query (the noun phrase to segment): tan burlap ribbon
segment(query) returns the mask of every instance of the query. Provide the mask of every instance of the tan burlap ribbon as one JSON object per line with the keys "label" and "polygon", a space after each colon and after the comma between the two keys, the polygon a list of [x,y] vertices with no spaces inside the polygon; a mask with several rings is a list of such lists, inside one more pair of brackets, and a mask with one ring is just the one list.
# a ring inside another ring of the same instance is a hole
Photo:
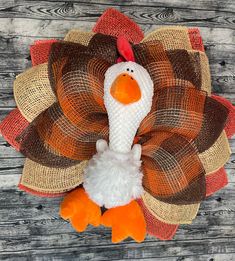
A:
{"label": "tan burlap ribbon", "polygon": [[25,164],[23,170],[23,174],[21,178],[21,184],[29,188],[39,192],[50,193],[60,193],[68,191],[80,185],[83,181],[83,170],[87,163],[87,161],[83,161],[83,162],[77,165],[67,168],[50,168],[39,164],[34,162],[29,159],[26,159]]}
{"label": "tan burlap ribbon", "polygon": [[194,219],[198,211],[200,204],[181,205],[177,205],[165,203],[157,200],[149,194],[150,193],[145,192],[142,197],[143,200],[148,209],[155,217],[164,222],[170,224],[187,224],[191,223],[193,219]]}
{"label": "tan burlap ribbon", "polygon": [[229,144],[225,131],[223,131],[215,143],[207,150],[200,154],[199,153],[199,157],[202,163],[207,175],[214,172],[218,170],[225,165],[225,164],[229,159],[231,154],[231,150]]}
{"label": "tan burlap ribbon", "polygon": [[188,34],[188,29],[187,27],[177,26],[169,26],[165,27],[162,27],[157,29],[146,35],[142,41],[143,42],[151,41],[153,40],[157,40],[161,42],[167,50],[171,50],[180,49],[190,50],[192,49],[190,40]]}
{"label": "tan burlap ribbon", "polygon": [[56,101],[55,96],[50,86],[48,75],[47,62],[33,67],[29,69],[17,76],[16,80],[14,82],[14,95],[16,103],[20,111],[25,118],[30,122],[37,116]]}
{"label": "tan burlap ribbon", "polygon": [[71,29],[67,34],[64,39],[66,41],[77,43],[87,46],[89,43],[91,39],[94,35],[96,33],[90,32],[84,32],[77,29]]}

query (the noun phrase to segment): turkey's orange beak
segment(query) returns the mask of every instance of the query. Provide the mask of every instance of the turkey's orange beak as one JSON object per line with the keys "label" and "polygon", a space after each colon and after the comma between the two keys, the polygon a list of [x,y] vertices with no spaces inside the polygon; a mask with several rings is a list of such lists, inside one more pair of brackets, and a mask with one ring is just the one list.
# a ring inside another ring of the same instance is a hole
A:
{"label": "turkey's orange beak", "polygon": [[137,82],[133,77],[126,73],[122,73],[116,78],[112,84],[111,89],[110,87],[110,92],[114,99],[126,105],[137,101],[140,100],[141,96],[141,91],[139,86]]}

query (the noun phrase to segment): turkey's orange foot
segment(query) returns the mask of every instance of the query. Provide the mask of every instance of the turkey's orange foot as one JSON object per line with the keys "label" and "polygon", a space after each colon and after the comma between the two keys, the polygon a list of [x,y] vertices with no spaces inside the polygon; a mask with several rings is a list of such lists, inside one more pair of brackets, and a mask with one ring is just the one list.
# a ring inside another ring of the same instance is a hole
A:
{"label": "turkey's orange foot", "polygon": [[142,242],[145,238],[146,232],[146,224],[144,216],[140,207],[136,201],[132,201],[127,205],[113,208],[109,209],[102,215],[101,220],[101,224],[108,227],[112,227],[112,243],[116,243],[120,242],[128,237],[134,238],[133,239],[138,242]]}
{"label": "turkey's orange foot", "polygon": [[71,221],[70,222],[76,231],[80,232],[85,231],[89,223],[90,224],[94,226],[99,226],[100,224],[101,214],[101,210],[99,206],[90,199],[89,198],[87,194],[83,188],[77,188],[66,196],[60,206],[60,215],[63,219]]}

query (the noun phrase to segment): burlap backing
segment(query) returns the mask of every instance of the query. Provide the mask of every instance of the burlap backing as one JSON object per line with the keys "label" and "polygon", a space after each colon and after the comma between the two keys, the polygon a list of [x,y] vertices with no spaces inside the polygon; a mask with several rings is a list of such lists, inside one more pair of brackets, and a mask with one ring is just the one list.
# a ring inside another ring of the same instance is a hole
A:
{"label": "burlap backing", "polygon": [[30,48],[30,52],[32,64],[34,66],[45,63],[49,60],[48,59],[50,52],[51,47],[53,43],[57,41],[58,40],[52,39],[50,40],[38,40],[33,43]]}
{"label": "burlap backing", "polygon": [[202,163],[207,175],[214,172],[218,170],[225,165],[225,164],[229,159],[231,154],[231,150],[229,144],[225,131],[223,131],[219,137],[213,145],[207,150],[202,153],[199,154],[199,157]]}
{"label": "burlap backing", "polygon": [[47,63],[42,64],[31,68],[17,76],[16,80],[14,82],[14,95],[16,103],[20,111],[25,118],[30,122],[37,117],[40,113],[46,109],[56,101],[55,96],[50,86],[48,75]]}
{"label": "burlap backing", "polygon": [[23,171],[23,174],[21,178],[20,184],[26,187],[42,193],[61,193],[69,191],[78,186],[83,182],[83,170],[87,164],[87,160],[82,162],[77,165],[67,168],[50,168],[39,164],[29,159],[26,159]]}
{"label": "burlap backing", "polygon": [[172,224],[168,224],[159,220],[155,217],[152,214],[147,208],[142,199],[137,199],[137,201],[141,208],[143,212],[146,222],[147,229],[147,233],[152,236],[156,237],[162,240],[168,240],[172,239],[176,232],[179,226],[179,225]]}
{"label": "burlap backing", "polygon": [[16,142],[16,137],[21,134],[23,130],[27,127],[29,123],[28,122],[21,114],[19,110],[16,108],[9,113],[0,124],[0,133],[8,143],[12,146],[13,146],[18,152],[20,148],[20,144],[17,140]]}
{"label": "burlap backing", "polygon": [[189,28],[188,30],[189,36],[191,43],[193,49],[196,50],[200,51],[205,52],[205,51],[201,35],[200,36],[200,32],[198,28]]}
{"label": "burlap backing", "polygon": [[147,229],[147,233],[162,240],[168,240],[172,239],[176,232],[179,226],[177,223],[177,225],[173,224],[168,224],[159,220],[148,210],[142,199],[138,199],[137,201],[141,208],[145,218],[146,222]]}
{"label": "burlap backing", "polygon": [[181,205],[177,205],[165,203],[157,200],[148,193],[146,192],[145,191],[142,197],[143,201],[148,209],[155,217],[163,222],[170,224],[190,224],[194,218],[195,218],[199,208],[200,204]]}
{"label": "burlap backing", "polygon": [[110,35],[117,37],[121,35],[124,35],[128,41],[135,43],[139,43],[143,38],[144,36],[142,31],[140,27],[133,21],[130,18],[116,10],[112,8],[108,8],[98,20],[92,30],[93,31],[97,33],[105,34]]}
{"label": "burlap backing", "polygon": [[235,133],[235,107],[230,101],[223,97],[222,96],[212,95],[213,96],[211,97],[220,102],[229,110],[229,114],[227,119],[225,129],[224,129],[228,138],[232,138],[232,137]]}
{"label": "burlap backing", "polygon": [[77,29],[71,29],[67,34],[64,39],[66,41],[77,43],[87,46],[89,43],[91,39],[94,35],[96,33],[92,32],[83,32]]}
{"label": "burlap backing", "polygon": [[36,190],[31,189],[27,187],[20,183],[19,182],[18,187],[19,189],[24,191],[32,195],[38,196],[40,197],[53,198],[57,197],[56,198],[65,196],[68,193],[66,192],[58,193],[44,192],[40,192]]}
{"label": "burlap backing", "polygon": [[221,189],[228,184],[228,180],[226,171],[225,171],[224,167],[223,167],[216,171],[217,172],[209,173],[206,177],[206,195],[207,197],[211,195],[217,191]]}

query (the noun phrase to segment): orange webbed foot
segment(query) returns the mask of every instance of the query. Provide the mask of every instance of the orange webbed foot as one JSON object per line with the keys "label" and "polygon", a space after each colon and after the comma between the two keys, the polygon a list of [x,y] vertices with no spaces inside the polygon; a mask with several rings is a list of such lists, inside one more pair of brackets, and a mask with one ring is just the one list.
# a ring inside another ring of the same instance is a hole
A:
{"label": "orange webbed foot", "polygon": [[60,215],[63,219],[68,220],[69,220],[76,231],[80,232],[85,231],[89,223],[90,224],[94,226],[99,226],[100,224],[101,215],[101,211],[100,207],[89,198],[87,194],[83,188],[77,188],[66,196],[61,204],[60,209]]}
{"label": "orange webbed foot", "polygon": [[138,242],[142,242],[145,238],[146,232],[146,224],[145,219],[140,207],[136,201],[131,201],[130,203],[124,206],[121,206],[109,209],[102,215],[101,220],[101,224],[108,227],[112,227],[112,243],[116,243],[120,242],[128,237],[134,238],[133,239]]}

